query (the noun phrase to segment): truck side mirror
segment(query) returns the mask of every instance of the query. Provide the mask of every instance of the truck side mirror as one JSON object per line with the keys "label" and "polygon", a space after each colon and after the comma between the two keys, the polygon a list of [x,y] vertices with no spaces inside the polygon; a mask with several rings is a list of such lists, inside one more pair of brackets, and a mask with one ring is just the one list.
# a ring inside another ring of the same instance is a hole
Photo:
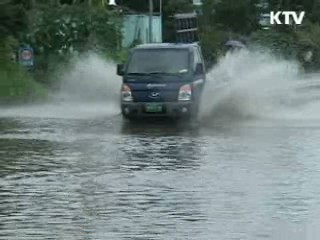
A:
{"label": "truck side mirror", "polygon": [[124,64],[117,64],[117,75],[122,76],[124,75]]}
{"label": "truck side mirror", "polygon": [[200,63],[199,62],[196,66],[195,73],[197,75],[203,74],[204,72],[204,68],[202,64]]}

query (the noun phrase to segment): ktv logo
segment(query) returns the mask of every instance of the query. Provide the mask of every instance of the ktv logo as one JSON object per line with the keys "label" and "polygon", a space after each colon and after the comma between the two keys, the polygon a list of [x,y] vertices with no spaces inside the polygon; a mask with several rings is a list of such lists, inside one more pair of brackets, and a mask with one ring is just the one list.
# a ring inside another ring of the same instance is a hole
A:
{"label": "ktv logo", "polygon": [[[283,11],[273,12],[274,11],[270,12],[270,24],[273,25],[283,25],[281,24],[289,25],[293,24],[293,23],[297,25],[301,25],[305,16],[305,12],[303,11],[298,14],[297,12],[293,11]],[[284,24],[280,19],[281,16],[283,20],[283,15],[284,17]]]}

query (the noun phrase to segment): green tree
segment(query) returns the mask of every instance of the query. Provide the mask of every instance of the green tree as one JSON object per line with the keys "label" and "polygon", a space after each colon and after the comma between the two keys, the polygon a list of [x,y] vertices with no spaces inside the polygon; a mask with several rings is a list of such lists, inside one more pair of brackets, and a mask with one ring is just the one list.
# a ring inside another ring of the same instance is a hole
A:
{"label": "green tree", "polygon": [[238,33],[243,34],[247,34],[257,29],[258,25],[257,19],[258,13],[256,6],[257,0],[241,0],[243,1],[235,0],[229,0],[219,1],[205,0],[202,8],[203,16],[203,21],[206,25],[210,25],[214,24],[215,26],[229,31]]}
{"label": "green tree", "polygon": [[15,4],[13,1],[9,0],[1,0],[0,3],[0,23],[1,21],[0,30],[0,39],[3,39],[2,40],[8,36],[12,35],[13,36],[17,36],[19,32],[20,32],[26,28],[27,24],[27,16],[25,11],[22,5],[20,4]]}

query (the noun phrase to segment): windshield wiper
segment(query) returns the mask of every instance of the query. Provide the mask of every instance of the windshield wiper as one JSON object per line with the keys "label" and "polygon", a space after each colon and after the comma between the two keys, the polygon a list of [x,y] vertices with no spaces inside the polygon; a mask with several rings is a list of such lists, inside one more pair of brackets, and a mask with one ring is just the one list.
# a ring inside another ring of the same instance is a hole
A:
{"label": "windshield wiper", "polygon": [[127,73],[127,75],[147,76],[156,75],[165,75],[176,76],[180,77],[182,76],[178,73],[172,73],[166,72],[156,71],[154,72],[135,72]]}
{"label": "windshield wiper", "polygon": [[157,72],[151,72],[147,74],[154,75],[162,75],[160,74],[165,75],[177,76],[181,77],[182,76],[178,73],[174,73],[164,72],[159,71]]}
{"label": "windshield wiper", "polygon": [[130,75],[151,75],[149,73],[137,72],[133,72],[129,73],[126,74]]}

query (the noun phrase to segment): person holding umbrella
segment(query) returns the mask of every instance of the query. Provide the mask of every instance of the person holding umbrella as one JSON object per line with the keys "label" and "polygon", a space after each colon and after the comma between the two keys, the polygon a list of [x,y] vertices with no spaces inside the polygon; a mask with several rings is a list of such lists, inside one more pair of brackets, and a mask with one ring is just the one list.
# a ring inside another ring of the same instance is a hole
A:
{"label": "person holding umbrella", "polygon": [[230,40],[225,43],[225,46],[227,50],[227,52],[229,52],[233,53],[234,51],[238,51],[242,49],[246,48],[246,45],[242,42],[238,40]]}

